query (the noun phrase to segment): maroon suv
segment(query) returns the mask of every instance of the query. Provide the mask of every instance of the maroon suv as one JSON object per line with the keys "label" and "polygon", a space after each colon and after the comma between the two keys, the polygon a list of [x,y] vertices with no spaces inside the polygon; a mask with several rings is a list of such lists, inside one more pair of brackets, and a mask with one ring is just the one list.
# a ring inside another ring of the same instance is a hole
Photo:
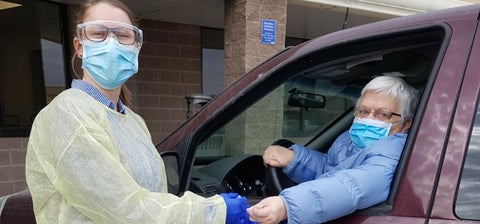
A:
{"label": "maroon suv", "polygon": [[[295,47],[286,49],[249,72],[206,105],[194,116],[157,146],[160,152],[175,151],[178,155],[178,169],[170,174],[171,193],[180,193],[188,190],[205,195],[228,191],[237,192],[246,196],[252,204],[289,186],[280,172],[264,169],[261,156],[266,146],[279,139],[288,139],[319,151],[326,151],[337,136],[349,128],[353,119],[353,107],[362,87],[375,76],[386,75],[402,77],[422,93],[417,112],[391,187],[390,197],[384,202],[331,223],[480,223],[480,109],[478,105],[480,82],[480,34],[476,36],[479,26],[480,4],[466,7],[438,11],[384,21],[341,31],[320,37]],[[171,164],[176,165],[174,156],[170,156]]]}

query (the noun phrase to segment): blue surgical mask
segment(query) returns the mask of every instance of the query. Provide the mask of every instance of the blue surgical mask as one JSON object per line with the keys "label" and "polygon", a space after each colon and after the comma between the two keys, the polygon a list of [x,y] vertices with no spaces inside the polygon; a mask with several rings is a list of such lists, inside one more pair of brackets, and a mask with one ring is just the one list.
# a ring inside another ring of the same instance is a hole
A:
{"label": "blue surgical mask", "polygon": [[391,123],[365,118],[361,119],[362,118],[355,118],[349,132],[350,133],[350,137],[356,147],[360,148],[364,148],[374,142],[382,138],[387,137],[389,132],[392,125]]}
{"label": "blue surgical mask", "polygon": [[120,44],[114,37],[107,37],[107,39],[102,42],[83,41],[83,53],[82,68],[86,69],[86,70],[95,82],[103,88],[111,90],[121,86],[124,83],[138,71],[138,57],[139,49],[133,46]]}

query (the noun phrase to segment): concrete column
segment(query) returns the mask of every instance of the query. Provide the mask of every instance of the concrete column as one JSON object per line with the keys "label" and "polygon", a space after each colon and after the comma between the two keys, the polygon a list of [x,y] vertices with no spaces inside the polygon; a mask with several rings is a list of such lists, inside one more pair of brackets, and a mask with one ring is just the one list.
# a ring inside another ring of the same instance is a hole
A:
{"label": "concrete column", "polygon": [[[286,19],[286,14],[287,0],[225,0],[225,59],[224,63],[225,79],[225,86],[230,85],[241,76],[263,61],[270,57],[285,47]],[[233,121],[225,128],[225,147],[227,155],[246,153],[251,154],[262,154],[264,149],[275,140],[281,137],[283,116],[283,89],[278,89],[274,95],[257,103],[255,108],[251,108]],[[276,36],[274,44],[265,44],[261,42],[261,33],[262,19],[267,19],[276,23]]]}
{"label": "concrete column", "polygon": [[[286,20],[286,14],[287,0],[225,0],[225,66],[225,85],[227,86],[234,82],[239,77],[272,55],[283,49],[285,44]],[[276,43],[272,45],[261,43],[261,25],[262,19],[267,19],[276,21]]]}

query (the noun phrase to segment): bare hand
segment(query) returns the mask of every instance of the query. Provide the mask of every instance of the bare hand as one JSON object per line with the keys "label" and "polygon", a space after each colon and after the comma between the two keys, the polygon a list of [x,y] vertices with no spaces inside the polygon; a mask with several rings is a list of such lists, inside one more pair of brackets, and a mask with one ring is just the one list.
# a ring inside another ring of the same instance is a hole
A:
{"label": "bare hand", "polygon": [[264,199],[255,205],[247,209],[247,211],[250,220],[255,221],[262,224],[274,224],[278,223],[287,218],[287,214],[285,206],[283,200],[278,196],[274,196],[272,197],[268,197]]}
{"label": "bare hand", "polygon": [[291,150],[281,146],[275,145],[273,146],[269,146],[265,151],[263,157],[264,165],[267,166],[267,165],[275,167],[286,167],[294,157],[294,151]]}

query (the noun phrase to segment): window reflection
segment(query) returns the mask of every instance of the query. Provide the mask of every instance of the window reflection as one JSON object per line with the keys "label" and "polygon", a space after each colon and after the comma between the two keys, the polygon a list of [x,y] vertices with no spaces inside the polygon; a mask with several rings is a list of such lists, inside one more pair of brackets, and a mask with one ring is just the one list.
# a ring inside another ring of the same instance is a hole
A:
{"label": "window reflection", "polygon": [[20,2],[10,1],[21,5],[16,7],[0,10],[0,57],[0,136],[27,136],[35,115],[57,94],[66,88],[66,73],[63,37],[60,23],[67,20],[60,17],[62,8],[59,4],[41,1],[28,0]]}
{"label": "window reflection", "polygon": [[455,211],[458,216],[463,219],[471,219],[480,220],[480,209],[478,206],[480,203],[480,105],[477,109],[477,112],[473,129],[471,135],[470,141],[464,165],[456,202]]}

